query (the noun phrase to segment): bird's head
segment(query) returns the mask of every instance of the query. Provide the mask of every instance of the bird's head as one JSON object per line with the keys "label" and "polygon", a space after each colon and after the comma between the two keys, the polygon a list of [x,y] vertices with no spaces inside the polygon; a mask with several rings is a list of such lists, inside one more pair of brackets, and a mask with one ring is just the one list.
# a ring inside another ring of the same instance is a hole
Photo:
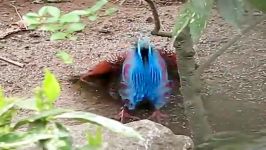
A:
{"label": "bird's head", "polygon": [[137,56],[139,56],[145,64],[146,63],[147,63],[152,53],[153,48],[154,49],[152,45],[147,37],[143,38],[138,39],[137,43],[136,44],[136,50]]}

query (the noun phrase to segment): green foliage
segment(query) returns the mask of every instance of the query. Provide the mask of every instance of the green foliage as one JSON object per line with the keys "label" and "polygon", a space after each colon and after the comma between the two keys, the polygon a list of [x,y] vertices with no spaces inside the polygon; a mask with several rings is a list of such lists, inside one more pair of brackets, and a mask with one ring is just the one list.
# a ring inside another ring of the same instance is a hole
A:
{"label": "green foliage", "polygon": [[114,7],[110,8],[109,8],[105,11],[105,15],[111,15],[114,14],[117,10],[118,12],[118,9]]}
{"label": "green foliage", "polygon": [[45,16],[50,15],[55,18],[59,18],[60,16],[60,10],[58,8],[51,6],[44,6],[46,7],[42,7],[38,12],[38,15],[41,16]]}
{"label": "green foliage", "polygon": [[60,86],[57,80],[53,74],[47,69],[45,69],[45,74],[43,84],[42,90],[43,89],[45,95],[49,101],[50,102],[52,103],[56,101],[55,100],[59,97],[61,90],[60,91]]}
{"label": "green foliage", "polygon": [[48,110],[54,107],[54,103],[59,96],[61,91],[60,86],[57,80],[53,74],[47,69],[45,69],[45,74],[42,87],[37,87],[35,90],[35,99],[36,107],[39,111]]}
{"label": "green foliage", "polygon": [[81,120],[99,125],[100,125],[113,131],[131,137],[135,137],[141,139],[141,135],[137,133],[131,128],[129,128],[125,126],[119,122],[116,121],[111,119],[106,119],[105,117],[97,115],[92,113],[86,112],[80,112],[77,111],[73,112],[67,112],[56,117],[59,118],[68,119],[72,119],[74,118],[78,120]]}
{"label": "green foliage", "polygon": [[[183,31],[185,27],[189,27],[193,42],[196,43],[200,37],[208,21],[208,19],[211,13],[212,7],[213,9],[214,0],[188,0],[184,5],[180,12],[178,14],[174,28],[172,34],[174,38],[175,38]],[[252,12],[250,5],[257,9],[261,10],[265,12],[266,10],[266,1],[264,0],[216,0],[217,2],[217,7],[219,11],[221,16],[229,23],[236,27],[237,29],[241,30],[242,26],[248,24],[250,21],[250,15],[247,14]]]}
{"label": "green foliage", "polygon": [[13,117],[16,112],[16,111],[17,110],[13,109],[14,103],[14,99],[4,97],[4,93],[2,89],[1,88],[0,86],[0,117],[1,115],[0,122],[0,136],[9,132],[12,130],[10,126],[11,126],[11,122]]}
{"label": "green foliage", "polygon": [[245,0],[255,8],[259,10],[264,12],[265,14],[266,12],[266,1],[264,0]]}
{"label": "green foliage", "polygon": [[183,30],[186,26],[189,26],[191,35],[194,42],[198,42],[197,41],[200,37],[201,34],[203,30],[206,26],[211,9],[213,5],[213,0],[188,0],[188,1],[184,6],[178,16],[172,33],[175,39]]}
{"label": "green foliage", "polygon": [[217,0],[217,5],[219,12],[227,22],[228,22],[235,26],[236,28],[240,29],[242,26],[247,20],[247,15],[245,13],[245,5],[244,0]]}
{"label": "green foliage", "polygon": [[67,53],[63,51],[58,51],[60,52],[57,52],[56,56],[60,59],[66,64],[72,64],[73,62],[73,60],[71,56]]}
{"label": "green foliage", "polygon": [[89,132],[86,134],[86,138],[87,144],[80,149],[82,150],[97,149],[103,148],[102,147],[103,140],[102,133],[102,128],[100,127],[99,126],[96,130],[95,135]]}
{"label": "green foliage", "polygon": [[[59,83],[54,75],[47,69],[45,69],[44,79],[41,87],[38,87],[35,91],[35,97],[25,100],[5,97],[2,90],[0,90],[0,149],[10,149],[19,148],[35,144],[38,144],[42,149],[57,150],[69,150],[73,149],[71,136],[69,132],[62,123],[60,123],[58,119],[63,118],[81,120],[98,125],[127,136],[142,139],[140,135],[131,128],[111,119],[106,118],[92,113],[68,110],[54,107],[54,103],[58,98],[60,94],[60,88]],[[80,149],[92,149],[101,148],[103,142],[102,139],[102,133],[100,129],[96,129],[96,133],[89,133],[86,138],[88,143]],[[22,118],[17,118],[15,122],[11,122],[14,116],[15,112],[19,111],[20,108],[32,110],[35,112]]]}
{"label": "green foliage", "polygon": [[88,132],[86,136],[87,141],[88,145],[95,147],[97,147],[101,146],[102,141],[103,143],[102,138],[102,130],[99,126],[96,131],[95,135],[92,134]]}
{"label": "green foliage", "polygon": [[[60,11],[61,10],[56,7],[52,6],[43,6],[43,7],[39,9],[38,13],[30,12],[24,15],[23,19],[29,29],[38,29],[50,32],[52,32],[50,39],[51,40],[59,40],[70,39],[74,40],[77,38],[73,35],[77,32],[82,31],[85,27],[85,23],[81,22],[81,17],[89,17],[87,18],[91,21],[95,21],[98,17],[97,16],[98,11],[105,5],[106,5],[108,1],[106,0],[99,0],[95,5],[90,8],[82,10],[75,10],[65,14]],[[115,8],[110,8],[105,11],[105,15],[110,15],[117,11],[117,9]]]}

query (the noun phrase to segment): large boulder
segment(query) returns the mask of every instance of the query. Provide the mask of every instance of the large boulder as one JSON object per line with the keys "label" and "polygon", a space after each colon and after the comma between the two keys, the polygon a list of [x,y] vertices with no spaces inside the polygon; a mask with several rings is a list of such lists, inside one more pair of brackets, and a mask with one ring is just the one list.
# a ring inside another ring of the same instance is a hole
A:
{"label": "large boulder", "polygon": [[[192,150],[194,147],[193,140],[192,142],[191,138],[183,135],[175,135],[171,130],[164,126],[160,124],[153,122],[149,120],[142,120],[125,124],[128,126],[133,128],[141,134],[145,140],[141,141],[133,138],[129,138],[110,131],[106,129],[103,131],[103,135],[105,143],[105,150]],[[81,125],[69,126],[70,131],[73,136],[75,146],[76,145],[83,145],[85,142],[85,133],[91,131],[95,130],[95,127],[83,124]]]}

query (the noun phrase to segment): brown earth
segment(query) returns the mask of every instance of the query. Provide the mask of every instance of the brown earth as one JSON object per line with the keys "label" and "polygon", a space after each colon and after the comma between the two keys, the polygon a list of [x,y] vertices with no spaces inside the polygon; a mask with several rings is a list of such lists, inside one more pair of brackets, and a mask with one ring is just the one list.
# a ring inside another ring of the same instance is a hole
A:
{"label": "brown earth", "polygon": [[[62,94],[56,105],[62,107],[91,112],[112,118],[118,113],[120,106],[119,101],[111,99],[105,91],[105,89],[99,89],[84,87],[80,90],[80,85],[71,83],[68,79],[72,76],[82,73],[89,67],[98,62],[106,56],[118,50],[122,50],[129,49],[134,41],[142,34],[149,36],[157,47],[164,47],[172,49],[171,40],[166,38],[151,36],[150,32],[153,28],[153,23],[149,21],[152,16],[147,4],[139,6],[128,1],[125,5],[119,8],[119,12],[111,17],[107,17],[101,18],[94,22],[89,22],[85,31],[78,34],[78,41],[49,41],[49,34],[41,31],[30,31],[13,34],[0,41],[0,55],[25,64],[25,67],[22,68],[0,61],[0,82],[7,95],[11,95],[27,97],[31,96],[34,88],[41,83],[43,76],[43,70],[46,66],[53,71],[60,81],[62,88]],[[257,27],[248,37],[242,38],[239,42],[235,44],[210,67],[203,75],[204,87],[203,99],[214,131],[237,130],[250,130],[264,128],[266,122],[265,118],[266,112],[266,82],[266,45],[265,22]],[[200,41],[196,46],[197,55],[197,59],[200,63],[204,62],[209,55],[213,53],[231,38],[236,32],[233,28],[227,25],[215,11],[205,32]],[[186,119],[183,112],[182,101],[179,95],[175,92],[170,100],[172,104],[168,104],[163,110],[170,115],[170,119],[164,123],[169,127],[177,134],[183,134],[190,135]],[[164,4],[158,3],[159,10],[164,30],[168,30],[172,28],[179,6],[178,4]],[[4,0],[0,4],[0,31],[6,29],[8,25],[19,20],[18,16],[8,0]],[[93,4],[93,0],[85,2],[81,0],[74,0],[71,2],[60,3],[48,5],[58,6],[61,10],[66,11],[85,8]],[[36,11],[44,4],[32,4],[28,1],[18,0],[14,3],[21,15],[31,11]],[[55,53],[60,50],[64,50],[72,55],[75,61],[73,65],[67,66],[55,57]],[[137,113],[143,118],[147,117],[146,110],[143,116],[143,109]],[[110,32],[101,32],[106,29]]]}

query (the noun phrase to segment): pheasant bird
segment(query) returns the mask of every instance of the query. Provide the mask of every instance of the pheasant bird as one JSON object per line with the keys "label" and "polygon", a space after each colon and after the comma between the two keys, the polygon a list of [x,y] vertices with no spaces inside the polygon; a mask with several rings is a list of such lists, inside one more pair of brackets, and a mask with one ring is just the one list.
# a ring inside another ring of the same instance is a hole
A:
{"label": "pheasant bird", "polygon": [[154,106],[155,110],[149,118],[154,119],[160,122],[163,117],[166,117],[166,115],[162,114],[159,109],[166,104],[171,88],[171,82],[168,78],[168,70],[177,70],[176,54],[174,52],[165,50],[156,50],[154,46],[146,39],[139,39],[135,46],[132,50],[126,51],[121,52],[110,55],[104,60],[92,67],[87,73],[83,74],[80,78],[81,81],[87,82],[87,79],[94,76],[100,76],[105,74],[114,73],[119,73],[121,78],[120,81],[120,87],[118,92],[122,100],[123,104],[122,110],[119,114],[119,118],[123,123],[126,118],[140,119],[127,113],[130,110],[134,110],[139,103],[144,100],[147,100]]}

